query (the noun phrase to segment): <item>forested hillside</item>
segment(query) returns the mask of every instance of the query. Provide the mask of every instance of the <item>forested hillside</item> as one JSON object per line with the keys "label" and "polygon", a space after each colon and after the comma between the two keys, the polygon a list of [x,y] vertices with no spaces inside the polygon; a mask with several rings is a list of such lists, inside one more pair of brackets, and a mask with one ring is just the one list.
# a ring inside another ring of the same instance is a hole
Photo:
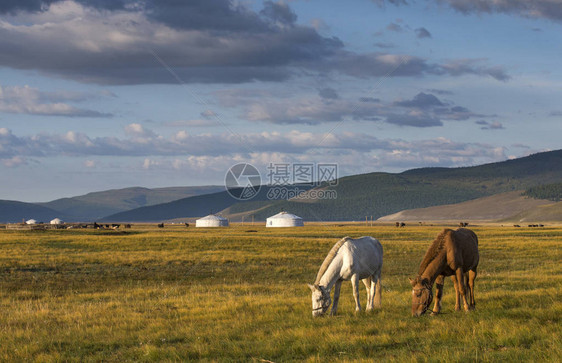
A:
{"label": "forested hillside", "polygon": [[541,185],[529,188],[523,194],[523,195],[537,199],[545,199],[557,202],[562,199],[562,183],[555,183],[553,184]]}

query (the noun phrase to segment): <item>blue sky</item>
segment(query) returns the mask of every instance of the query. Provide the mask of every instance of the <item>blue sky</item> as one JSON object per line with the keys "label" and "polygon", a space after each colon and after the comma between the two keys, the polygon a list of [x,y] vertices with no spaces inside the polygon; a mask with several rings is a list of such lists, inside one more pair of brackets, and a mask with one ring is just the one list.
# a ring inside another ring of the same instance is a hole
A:
{"label": "blue sky", "polygon": [[375,171],[397,171],[426,166],[465,166],[497,161],[560,148],[562,105],[559,100],[562,89],[562,38],[562,2],[557,0],[478,0],[264,1],[193,0],[184,2],[145,0],[25,0],[0,4],[0,186],[0,200],[45,201],[100,190],[133,186],[158,187],[185,185],[221,184],[230,165],[249,161],[265,174],[268,163],[321,162],[338,163],[340,176]]}

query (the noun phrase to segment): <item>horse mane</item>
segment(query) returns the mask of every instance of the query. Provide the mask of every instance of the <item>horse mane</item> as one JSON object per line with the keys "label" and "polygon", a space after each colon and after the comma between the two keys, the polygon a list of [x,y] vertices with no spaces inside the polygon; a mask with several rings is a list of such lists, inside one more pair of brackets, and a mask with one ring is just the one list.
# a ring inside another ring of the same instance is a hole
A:
{"label": "horse mane", "polygon": [[337,254],[341,246],[346,242],[351,239],[350,237],[346,236],[339,241],[333,246],[324,260],[318,272],[314,285],[318,285],[319,283],[321,278],[327,270],[329,266]]}
{"label": "horse mane", "polygon": [[422,261],[418,273],[419,277],[433,260],[434,260],[444,247],[445,243],[447,237],[451,238],[450,235],[453,231],[450,229],[444,229],[435,239],[428,249]]}

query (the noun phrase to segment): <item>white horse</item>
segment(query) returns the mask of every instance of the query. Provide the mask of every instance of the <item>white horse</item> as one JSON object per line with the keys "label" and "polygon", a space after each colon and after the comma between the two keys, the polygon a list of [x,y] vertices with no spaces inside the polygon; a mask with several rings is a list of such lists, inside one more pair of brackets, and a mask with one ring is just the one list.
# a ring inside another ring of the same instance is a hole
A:
{"label": "white horse", "polygon": [[336,315],[342,281],[351,279],[356,306],[356,312],[362,311],[359,299],[359,280],[363,281],[368,292],[367,311],[381,307],[381,282],[380,278],[383,260],[383,247],[377,239],[367,236],[356,239],[346,237],[336,243],[330,251],[321,266],[314,285],[307,284],[312,292],[312,315],[316,317],[326,313],[331,303],[330,292],[335,285],[333,305],[331,311],[331,315]]}

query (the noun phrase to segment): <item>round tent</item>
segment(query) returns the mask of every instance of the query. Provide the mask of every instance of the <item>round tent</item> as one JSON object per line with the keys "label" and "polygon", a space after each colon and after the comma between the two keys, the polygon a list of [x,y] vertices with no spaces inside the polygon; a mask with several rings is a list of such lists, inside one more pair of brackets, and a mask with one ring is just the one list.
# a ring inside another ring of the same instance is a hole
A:
{"label": "round tent", "polygon": [[63,221],[61,219],[57,218],[56,218],[50,221],[51,226],[52,225],[59,225],[63,224]]}
{"label": "round tent", "polygon": [[303,220],[301,217],[285,212],[281,212],[266,219],[266,227],[300,227],[304,226]]}
{"label": "round tent", "polygon": [[196,220],[196,227],[228,227],[229,225],[228,220],[221,216],[212,214]]}
{"label": "round tent", "polygon": [[37,224],[37,221],[34,219],[30,219],[25,222],[25,223],[29,225],[33,225]]}

